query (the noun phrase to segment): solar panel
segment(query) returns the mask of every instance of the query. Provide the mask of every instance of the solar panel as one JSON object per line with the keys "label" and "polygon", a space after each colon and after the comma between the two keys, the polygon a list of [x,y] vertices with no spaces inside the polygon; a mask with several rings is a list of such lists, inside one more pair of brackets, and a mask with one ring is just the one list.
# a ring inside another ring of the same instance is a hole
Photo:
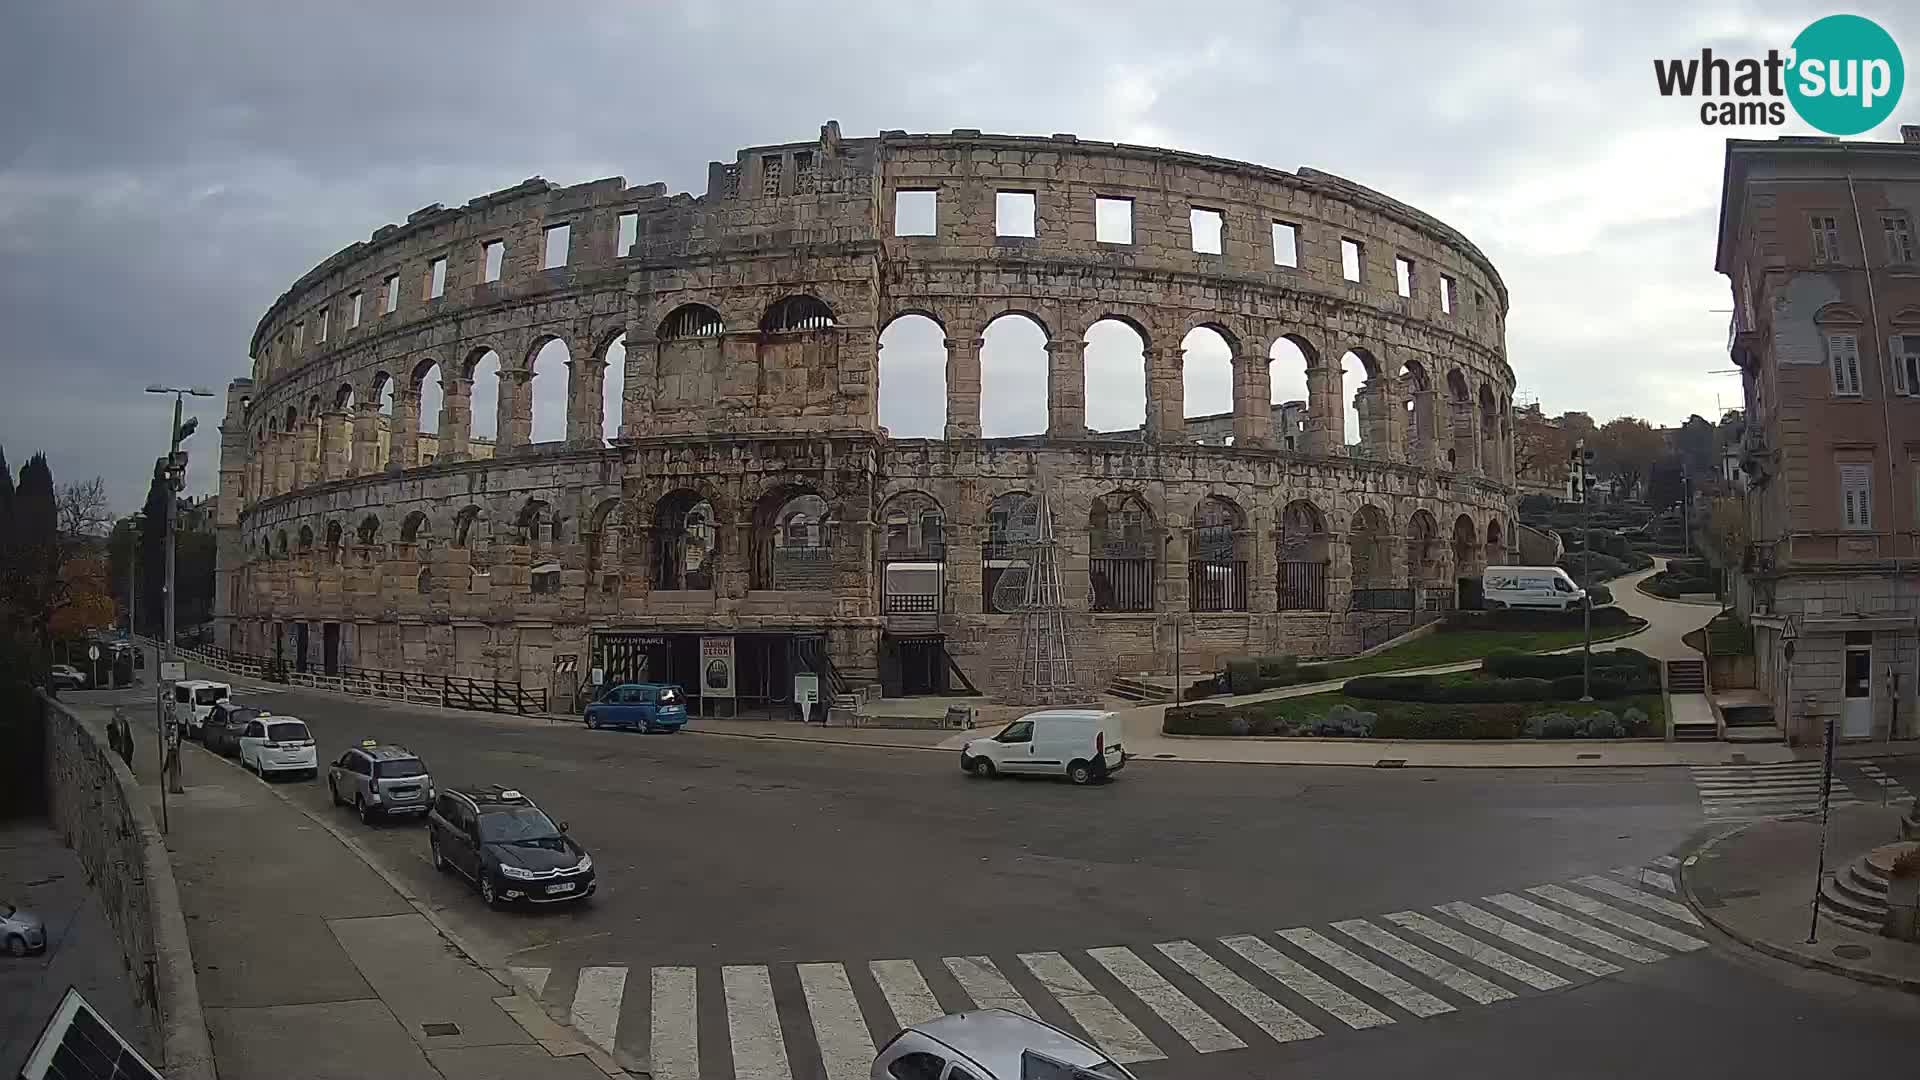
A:
{"label": "solar panel", "polygon": [[148,1064],[137,1051],[95,1012],[76,989],[69,988],[45,1027],[21,1071],[19,1080],[163,1080],[159,1073]]}

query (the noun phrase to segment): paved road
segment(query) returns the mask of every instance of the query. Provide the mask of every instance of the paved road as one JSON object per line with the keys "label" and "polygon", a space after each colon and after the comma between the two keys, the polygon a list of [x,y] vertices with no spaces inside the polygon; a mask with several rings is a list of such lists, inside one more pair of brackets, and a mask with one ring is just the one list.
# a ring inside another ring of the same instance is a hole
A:
{"label": "paved road", "polygon": [[[1000,999],[1128,1049],[1143,1077],[1273,1076],[1285,1066],[1386,1076],[1436,1064],[1504,1075],[1645,1069],[1644,1033],[1708,1060],[1778,1076],[1781,1062],[1825,1060],[1771,1041],[1797,1017],[1832,1009],[1868,1047],[1912,1037],[1864,1016],[1832,988],[1783,985],[1693,944],[1711,937],[1670,908],[1663,858],[1703,826],[1702,795],[1688,770],[1371,770],[1138,762],[1108,787],[963,777],[954,754],[587,731],[578,725],[454,714],[285,690],[260,698],[310,722],[325,760],[367,733],[404,743],[425,757],[442,783],[503,783],[526,789],[589,846],[607,887],[586,908],[488,913],[460,881],[433,873],[418,826],[353,827],[377,856],[500,966],[519,968],[551,1011],[672,1076],[838,1076],[903,1016]],[[280,790],[319,812],[331,814],[324,784],[295,782]],[[1856,798],[1878,797],[1870,776],[1849,763],[1843,784]],[[1915,771],[1891,765],[1888,774],[1920,789]]]}

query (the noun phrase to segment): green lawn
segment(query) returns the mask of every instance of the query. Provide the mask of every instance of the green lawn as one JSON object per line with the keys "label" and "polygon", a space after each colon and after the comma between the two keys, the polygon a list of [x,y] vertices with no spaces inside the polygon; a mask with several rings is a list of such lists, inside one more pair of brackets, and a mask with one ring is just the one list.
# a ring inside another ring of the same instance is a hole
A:
{"label": "green lawn", "polygon": [[1487,703],[1437,703],[1390,701],[1355,698],[1336,691],[1296,697],[1275,699],[1234,707],[1251,718],[1302,720],[1323,718],[1334,705],[1345,704],[1358,710],[1376,713],[1383,721],[1393,718],[1417,719],[1456,716],[1463,718],[1524,717],[1551,712],[1559,712],[1578,717],[1605,709],[1619,716],[1629,707],[1637,707],[1648,716],[1652,724],[1652,737],[1663,737],[1665,728],[1664,700],[1660,694],[1647,694],[1585,704],[1566,701]]}
{"label": "green lawn", "polygon": [[[1530,652],[1550,651],[1579,645],[1583,638],[1582,630],[1515,631],[1473,630],[1437,632],[1366,658],[1330,662],[1325,665],[1331,679],[1343,679],[1360,675],[1445,664],[1482,658],[1496,649]],[[1610,632],[1596,629],[1594,641],[1598,643]]]}

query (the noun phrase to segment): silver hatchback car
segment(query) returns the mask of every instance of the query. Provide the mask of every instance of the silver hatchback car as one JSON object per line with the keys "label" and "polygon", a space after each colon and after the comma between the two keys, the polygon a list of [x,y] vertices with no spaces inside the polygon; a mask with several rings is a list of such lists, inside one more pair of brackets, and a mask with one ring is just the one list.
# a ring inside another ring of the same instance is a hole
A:
{"label": "silver hatchback car", "polygon": [[431,808],[435,795],[432,777],[418,757],[404,747],[368,739],[344,753],[328,766],[328,786],[333,805],[351,804],[364,823],[370,824],[379,819],[403,816],[424,816]]}
{"label": "silver hatchback car", "polygon": [[1133,1074],[1093,1046],[1050,1024],[1003,1009],[993,1008],[953,1014],[906,1027],[882,1048],[871,1066],[871,1080],[1134,1080]]}

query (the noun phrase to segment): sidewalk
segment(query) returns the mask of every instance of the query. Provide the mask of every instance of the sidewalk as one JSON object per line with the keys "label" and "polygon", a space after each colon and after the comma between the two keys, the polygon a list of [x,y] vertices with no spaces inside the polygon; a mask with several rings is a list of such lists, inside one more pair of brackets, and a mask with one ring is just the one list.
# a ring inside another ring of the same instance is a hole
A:
{"label": "sidewalk", "polygon": [[[1820,831],[1817,814],[1797,818],[1756,822],[1712,840],[1682,864],[1680,876],[1684,896],[1691,907],[1720,931],[1749,947],[1801,966],[1826,970],[1860,980],[1920,992],[1920,946],[1854,930],[1822,917],[1817,926],[1817,943],[1807,944]],[[1867,851],[1900,838],[1899,821],[1904,808],[1876,806],[1845,806],[1832,809],[1825,868],[1829,874],[1843,871]]]}
{"label": "sidewalk", "polygon": [[[542,1013],[537,1003],[478,966],[404,895],[344,844],[332,825],[309,816],[252,775],[192,744],[184,744],[186,792],[168,797],[168,842],[197,963],[201,999],[222,1080],[387,1080],[596,1080],[622,1075],[603,1054],[577,1041]],[[159,802],[151,709],[129,709],[140,748],[134,763],[145,792]],[[105,720],[110,707],[85,705]]]}

